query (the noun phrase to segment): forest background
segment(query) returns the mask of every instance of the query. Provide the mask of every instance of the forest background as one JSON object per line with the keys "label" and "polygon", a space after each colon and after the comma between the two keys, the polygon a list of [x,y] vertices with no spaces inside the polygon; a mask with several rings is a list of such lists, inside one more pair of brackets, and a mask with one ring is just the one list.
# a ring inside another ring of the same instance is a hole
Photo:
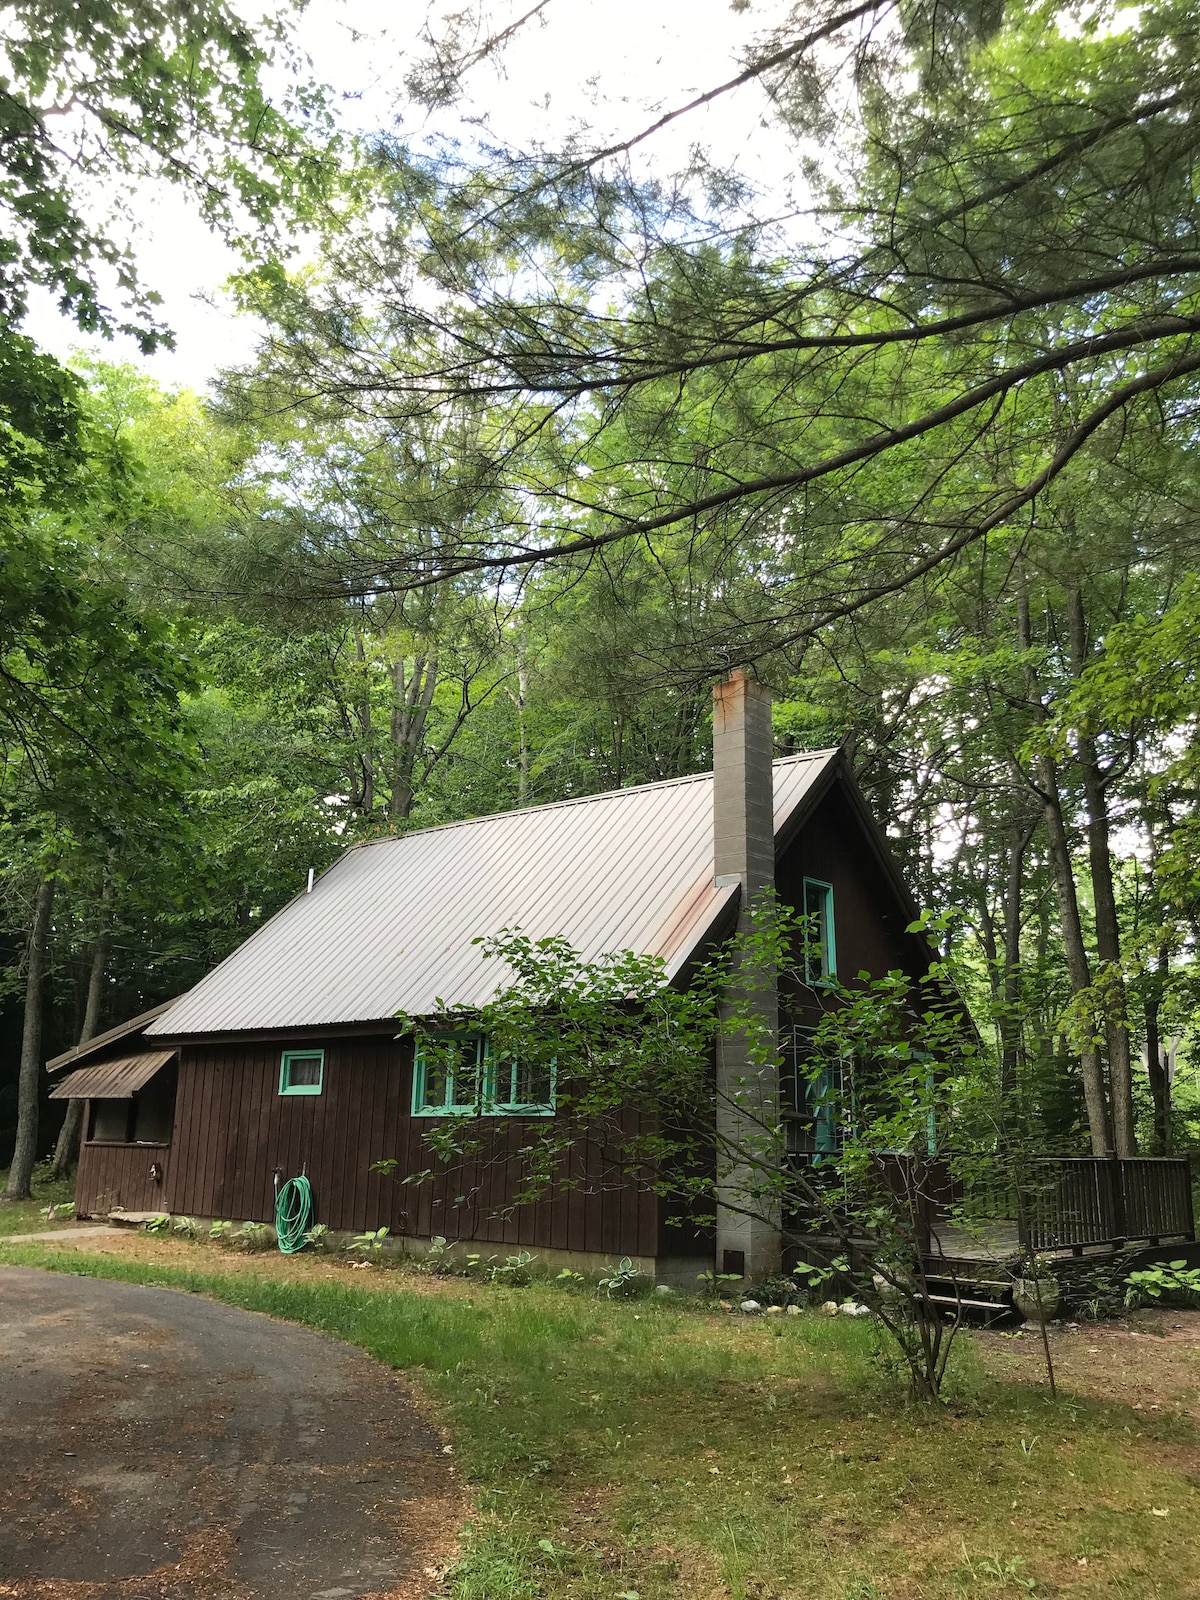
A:
{"label": "forest background", "polygon": [[[554,2],[432,18],[396,79],[409,122],[352,132],[295,42],[293,8],[252,20],[221,4],[33,3],[5,7],[0,328],[0,850],[0,1160],[38,1101],[37,1154],[54,1147],[44,1058],[187,988],[357,839],[707,769],[712,681],[745,662],[773,687],[779,753],[843,743],[974,1010],[996,1082],[1018,1097],[1042,1148],[1167,1151],[1200,1142],[1194,1043],[1200,874],[1196,752],[1200,199],[1196,194],[1198,18],[1187,4],[800,3],[754,18],[730,74],[608,139],[582,118],[561,138],[504,143],[471,114],[471,87],[552,20]],[[202,396],[154,381],[144,362],[55,357],[26,328],[34,289],[87,335],[132,338],[148,361],[173,335],[129,245],[131,183],[174,185],[239,261],[227,291],[256,322],[257,347]],[[658,162],[654,146],[712,103],[749,91],[775,160],[752,171],[685,138]]]}

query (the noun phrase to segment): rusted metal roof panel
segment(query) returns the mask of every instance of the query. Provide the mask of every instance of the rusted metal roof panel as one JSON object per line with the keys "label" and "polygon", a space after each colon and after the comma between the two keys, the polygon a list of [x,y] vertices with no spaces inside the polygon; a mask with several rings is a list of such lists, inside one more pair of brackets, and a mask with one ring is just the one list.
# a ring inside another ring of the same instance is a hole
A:
{"label": "rusted metal roof panel", "polygon": [[145,1086],[155,1074],[178,1054],[175,1049],[162,1049],[120,1057],[78,1070],[67,1077],[50,1092],[50,1099],[126,1099]]}
{"label": "rusted metal roof panel", "polygon": [[[438,1002],[468,1007],[487,1002],[508,977],[505,968],[485,959],[474,940],[513,927],[532,937],[561,936],[587,959],[626,949],[660,956],[672,972],[684,965],[738,891],[713,882],[712,777],[711,773],[441,826],[355,847],[189,992],[148,1024],[146,1035],[160,1037],[381,1021],[403,1012],[421,1016],[438,1010]],[[838,757],[828,749],[774,763],[775,831],[783,829]]]}

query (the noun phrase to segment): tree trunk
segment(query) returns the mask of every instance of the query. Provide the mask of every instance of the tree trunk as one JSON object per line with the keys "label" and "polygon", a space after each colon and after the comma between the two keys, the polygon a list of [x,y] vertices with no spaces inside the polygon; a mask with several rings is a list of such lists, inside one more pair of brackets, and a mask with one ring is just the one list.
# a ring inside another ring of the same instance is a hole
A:
{"label": "tree trunk", "polygon": [[999,1028],[1001,1044],[1000,1084],[1002,1096],[1007,1103],[1016,1092],[1022,1039],[1021,1004],[1021,894],[1025,856],[1033,836],[1035,823],[1014,817],[1008,823],[1008,863],[1003,910],[1003,982],[1000,997],[1000,1017]]}
{"label": "tree trunk", "polygon": [[[1113,874],[1106,786],[1095,741],[1082,733],[1076,741],[1085,797],[1090,873],[1092,882],[1097,954],[1102,967],[1099,976],[1108,1059],[1111,1112],[1116,1154],[1125,1157],[1137,1155],[1127,997],[1121,962],[1120,937]],[[1087,665],[1087,630],[1080,590],[1074,589],[1068,593],[1067,605],[1073,672],[1078,679]]]}
{"label": "tree trunk", "polygon": [[[1057,895],[1065,956],[1073,995],[1077,996],[1091,990],[1091,972],[1083,933],[1068,836],[1064,820],[1056,766],[1049,753],[1035,758],[1034,775],[1041,802],[1047,837],[1047,849]],[[1112,1149],[1103,1073],[1089,1025],[1079,1049],[1085,1104],[1093,1153],[1106,1156]],[[1027,657],[1032,645],[1028,600],[1023,593],[1018,602],[1019,641]],[[1027,658],[1025,666],[1029,703],[1046,719],[1035,668]]]}
{"label": "tree trunk", "polygon": [[39,883],[27,951],[27,965],[22,1043],[18,1085],[18,1118],[14,1152],[4,1196],[4,1200],[21,1201],[31,1198],[31,1179],[37,1156],[43,996],[55,885],[48,868]]}
{"label": "tree trunk", "polygon": [[415,796],[414,778],[417,754],[422,744],[425,728],[438,679],[438,657],[416,656],[412,671],[406,682],[404,657],[399,659],[393,669],[393,700],[390,729],[393,748],[393,765],[389,815],[395,821],[409,817]]}
{"label": "tree trunk", "polygon": [[518,749],[517,800],[519,807],[528,804],[530,788],[531,754],[526,717],[529,695],[529,673],[527,661],[527,648],[525,638],[520,637],[518,644],[517,696],[512,697],[517,713],[519,745]]}
{"label": "tree trunk", "polygon": [[1154,1153],[1161,1156],[1170,1155],[1172,1146],[1172,1125],[1171,1088],[1167,1057],[1162,1044],[1160,1025],[1161,1000],[1170,958],[1165,948],[1159,948],[1156,963],[1156,971],[1147,988],[1144,1010],[1149,1085],[1153,1107],[1153,1139]]}
{"label": "tree trunk", "polygon": [[[91,961],[84,1016],[77,1043],[81,1045],[96,1035],[99,1029],[104,980],[106,975],[111,934],[111,920],[114,886],[112,875],[106,875],[101,892],[99,925]],[[84,1100],[71,1099],[57,1141],[51,1168],[51,1180],[63,1180],[77,1162],[82,1126]]]}
{"label": "tree trunk", "polygon": [[369,817],[373,813],[375,801],[375,782],[373,740],[373,725],[370,690],[369,666],[362,631],[356,628],[354,637],[356,657],[361,679],[355,709],[360,746],[358,757],[361,776],[362,815]]}

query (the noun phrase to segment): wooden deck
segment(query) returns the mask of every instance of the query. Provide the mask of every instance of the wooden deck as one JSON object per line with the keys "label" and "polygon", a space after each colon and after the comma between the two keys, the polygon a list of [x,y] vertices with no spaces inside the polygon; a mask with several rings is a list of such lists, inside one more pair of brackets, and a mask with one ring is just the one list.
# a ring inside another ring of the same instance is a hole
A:
{"label": "wooden deck", "polygon": [[970,1226],[942,1221],[930,1225],[930,1257],[948,1261],[1004,1264],[1020,1256],[1021,1244],[1016,1221],[996,1220]]}

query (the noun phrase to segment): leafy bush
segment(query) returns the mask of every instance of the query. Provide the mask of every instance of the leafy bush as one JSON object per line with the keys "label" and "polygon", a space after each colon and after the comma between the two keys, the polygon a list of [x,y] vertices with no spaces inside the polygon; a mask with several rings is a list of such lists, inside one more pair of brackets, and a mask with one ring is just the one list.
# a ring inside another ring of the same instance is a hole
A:
{"label": "leafy bush", "polygon": [[171,1220],[171,1231],[191,1240],[196,1238],[198,1230],[196,1220],[187,1216],[178,1216]]}
{"label": "leafy bush", "polygon": [[1081,1321],[1098,1321],[1121,1316],[1127,1306],[1124,1267],[1111,1262],[1100,1262],[1084,1271],[1063,1279],[1064,1299],[1071,1315]]}
{"label": "leafy bush", "polygon": [[522,1250],[518,1254],[507,1257],[505,1263],[492,1266],[487,1274],[493,1283],[503,1283],[513,1286],[527,1286],[531,1280],[531,1268],[534,1258],[528,1251]]}
{"label": "leafy bush", "polygon": [[146,1220],[143,1227],[148,1233],[161,1234],[167,1232],[171,1221],[170,1217],[166,1214],[160,1214]]}
{"label": "leafy bush", "polygon": [[417,1271],[436,1276],[453,1276],[457,1269],[452,1253],[453,1247],[445,1236],[433,1236],[425,1252],[414,1263]]}
{"label": "leafy bush", "polygon": [[377,1254],[382,1251],[385,1241],[389,1234],[389,1230],[386,1226],[379,1229],[365,1232],[356,1236],[346,1247],[348,1251],[361,1253],[366,1255]]}
{"label": "leafy bush", "polygon": [[1170,1303],[1191,1304],[1200,1298],[1200,1268],[1190,1268],[1183,1258],[1166,1263],[1157,1263],[1147,1268],[1129,1273],[1127,1279],[1126,1306],[1135,1307],[1163,1299]]}
{"label": "leafy bush", "polygon": [[244,1221],[235,1238],[235,1243],[247,1252],[257,1252],[268,1248],[272,1242],[270,1229],[265,1224],[252,1221]]}
{"label": "leafy bush", "polygon": [[213,1221],[210,1226],[208,1236],[211,1242],[226,1243],[231,1241],[233,1233],[233,1223],[229,1221]]}
{"label": "leafy bush", "polygon": [[327,1238],[329,1231],[327,1224],[317,1223],[307,1230],[304,1236],[305,1242],[308,1247],[316,1251],[327,1249]]}
{"label": "leafy bush", "polygon": [[631,1298],[649,1288],[648,1280],[633,1263],[630,1257],[626,1256],[616,1266],[607,1268],[608,1276],[599,1279],[598,1287],[605,1291],[608,1298]]}

